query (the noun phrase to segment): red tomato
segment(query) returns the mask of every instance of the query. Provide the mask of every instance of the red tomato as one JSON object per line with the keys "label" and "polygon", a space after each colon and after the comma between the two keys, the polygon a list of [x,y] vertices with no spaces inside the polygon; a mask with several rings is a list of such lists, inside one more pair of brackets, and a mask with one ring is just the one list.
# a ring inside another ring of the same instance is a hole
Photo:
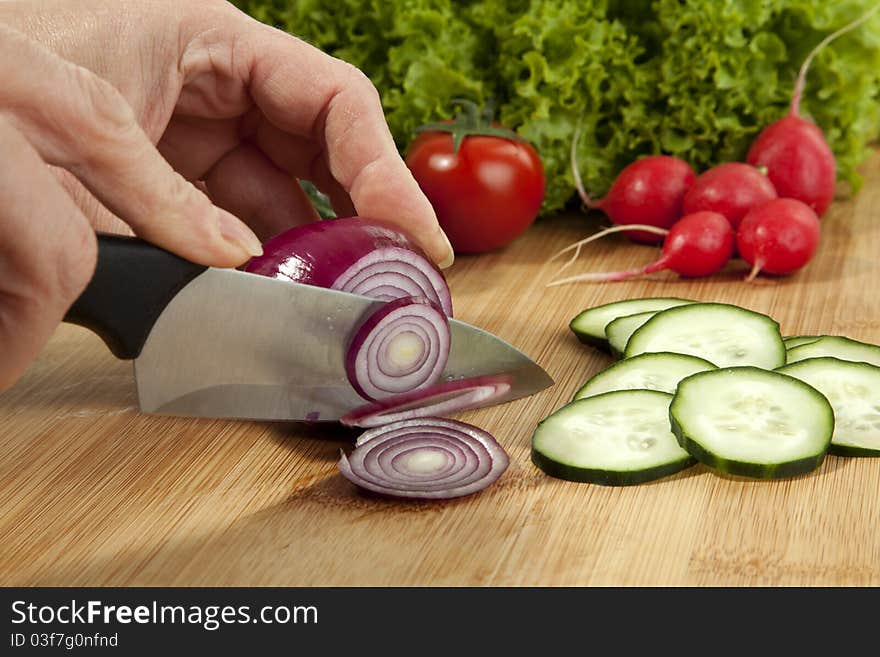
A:
{"label": "red tomato", "polygon": [[406,162],[421,188],[434,207],[440,223],[457,253],[464,254],[484,253],[506,245],[523,233],[535,220],[544,197],[545,182],[542,164],[534,148],[526,142],[495,136],[472,134],[465,136],[458,151],[454,152],[452,135],[448,132],[427,131],[420,134],[412,143],[407,153]]}

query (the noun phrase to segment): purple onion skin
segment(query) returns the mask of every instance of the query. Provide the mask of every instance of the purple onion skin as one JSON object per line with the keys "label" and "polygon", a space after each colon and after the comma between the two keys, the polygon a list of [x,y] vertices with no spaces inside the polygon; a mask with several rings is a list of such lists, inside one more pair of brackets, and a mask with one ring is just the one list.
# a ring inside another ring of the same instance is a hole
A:
{"label": "purple onion skin", "polygon": [[[431,262],[420,248],[401,232],[376,220],[362,217],[345,217],[318,221],[291,228],[267,240],[263,245],[263,255],[253,258],[240,268],[246,272],[303,283],[331,289],[337,278],[359,259],[378,249],[393,247],[406,249],[415,253],[425,261],[425,265],[437,272],[445,284],[445,278],[440,270]],[[451,306],[444,309],[452,317]]]}
{"label": "purple onion skin", "polygon": [[346,370],[349,381],[354,389],[364,398],[373,402],[375,398],[366,392],[360,381],[356,370],[359,353],[367,340],[380,322],[398,309],[416,305],[428,307],[436,316],[436,323],[431,324],[437,329],[439,344],[437,350],[437,360],[433,369],[433,375],[418,384],[412,391],[416,391],[436,383],[445,367],[448,360],[450,348],[450,334],[448,320],[442,309],[436,304],[424,297],[403,297],[386,303],[369,315],[355,333],[348,350],[346,358]]}
{"label": "purple onion skin", "polygon": [[263,255],[253,258],[242,267],[245,271],[275,278],[281,278],[323,287],[330,287],[339,275],[343,272],[357,259],[376,249],[390,246],[406,248],[424,254],[402,234],[371,220],[358,217],[349,217],[318,221],[289,229],[273,237],[263,244]]}

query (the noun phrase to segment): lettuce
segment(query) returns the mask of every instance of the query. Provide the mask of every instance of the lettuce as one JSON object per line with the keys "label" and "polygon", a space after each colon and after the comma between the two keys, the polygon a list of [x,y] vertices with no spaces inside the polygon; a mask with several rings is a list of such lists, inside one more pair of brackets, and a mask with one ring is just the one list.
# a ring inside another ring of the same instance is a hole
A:
{"label": "lettuce", "polygon": [[[586,186],[597,197],[605,192],[622,166],[645,154],[666,153],[685,158],[699,171],[721,161],[743,158],[750,142],[762,127],[785,114],[797,70],[809,50],[826,36],[864,12],[873,0],[821,2],[814,0],[338,0],[238,0],[234,2],[259,20],[278,26],[361,68],[379,89],[390,128],[403,151],[419,124],[449,116],[453,97],[469,97],[481,103],[493,98],[503,122],[533,142],[542,156],[548,181],[544,213],[560,210],[574,197],[574,183],[569,168],[569,150],[577,121],[584,127],[577,154]],[[833,43],[815,59],[801,109],[823,129],[837,159],[839,180],[857,189],[860,182],[857,169],[880,130],[880,15]]]}

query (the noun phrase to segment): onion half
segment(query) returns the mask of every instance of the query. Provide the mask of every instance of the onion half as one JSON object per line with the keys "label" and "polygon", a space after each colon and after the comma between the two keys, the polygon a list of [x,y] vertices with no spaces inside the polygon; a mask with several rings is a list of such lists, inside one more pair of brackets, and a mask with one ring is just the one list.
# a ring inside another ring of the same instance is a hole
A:
{"label": "onion half", "polygon": [[388,496],[416,499],[446,499],[464,496],[480,491],[498,479],[509,466],[509,456],[490,434],[474,426],[454,420],[438,418],[424,418],[400,421],[378,427],[366,432],[359,437],[352,453],[348,457],[343,453],[338,464],[339,470],[351,482],[362,488]]}
{"label": "onion half", "polygon": [[405,297],[388,302],[370,315],[354,334],[347,353],[345,365],[349,381],[357,392],[367,400],[376,400],[411,391],[419,390],[436,382],[446,366],[450,350],[451,335],[447,317],[435,303],[423,297]]}
{"label": "onion half", "polygon": [[263,255],[253,258],[241,268],[247,272],[299,282],[385,300],[411,296],[423,296],[437,304],[450,318],[453,312],[451,295],[443,274],[412,241],[400,232],[377,221],[361,217],[348,217],[323,220],[291,228],[263,243]]}
{"label": "onion half", "polygon": [[349,426],[374,427],[398,421],[444,415],[489,405],[507,393],[511,387],[511,379],[508,375],[499,374],[472,377],[443,382],[432,386],[398,395],[356,408],[340,419],[341,423]]}

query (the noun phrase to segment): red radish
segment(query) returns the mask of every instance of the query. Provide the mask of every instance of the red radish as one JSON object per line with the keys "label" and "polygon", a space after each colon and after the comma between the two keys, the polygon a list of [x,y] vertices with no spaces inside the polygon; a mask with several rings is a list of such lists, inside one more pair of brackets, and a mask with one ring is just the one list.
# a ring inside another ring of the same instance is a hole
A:
{"label": "red radish", "polygon": [[743,219],[737,231],[736,240],[739,255],[753,267],[746,280],[751,282],[759,272],[779,275],[791,273],[807,264],[815,253],[820,237],[820,222],[815,212],[807,204],[795,199],[774,199],[752,210]]}
{"label": "red radish", "polygon": [[[551,282],[549,286],[581,281],[619,281],[668,269],[687,277],[707,276],[717,272],[731,259],[734,246],[734,233],[727,219],[717,212],[703,211],[684,216],[667,231],[660,258],[653,263],[637,269],[606,273],[596,272],[577,275]],[[579,243],[569,246],[557,255],[611,232],[618,232],[624,227],[615,227],[596,234]],[[635,224],[639,229],[648,228],[652,226]]]}
{"label": "red radish", "polygon": [[[688,163],[678,158],[664,155],[648,156],[631,163],[620,172],[604,198],[593,201],[585,190],[579,173],[576,157],[576,146],[579,139],[580,126],[578,124],[572,144],[571,155],[571,165],[578,193],[587,208],[602,210],[615,225],[644,224],[664,229],[670,228],[682,215],[682,206],[684,195],[695,179],[695,174]],[[655,244],[661,242],[663,238],[651,232],[627,230],[626,236],[636,242]]]}
{"label": "red radish", "polygon": [[683,210],[686,215],[700,211],[712,211],[724,215],[735,230],[746,213],[753,208],[777,197],[776,190],[764,171],[753,166],[738,162],[728,162],[712,167],[698,176],[684,197]]}
{"label": "red radish", "polygon": [[799,108],[809,67],[817,53],[832,41],[866,21],[880,8],[880,3],[856,20],[826,37],[808,54],[801,67],[794,87],[788,115],[767,126],[754,141],[747,155],[747,163],[765,168],[780,197],[797,199],[807,204],[821,217],[825,213],[833,198],[836,178],[836,165],[833,153],[820,128],[814,123],[799,116]]}

